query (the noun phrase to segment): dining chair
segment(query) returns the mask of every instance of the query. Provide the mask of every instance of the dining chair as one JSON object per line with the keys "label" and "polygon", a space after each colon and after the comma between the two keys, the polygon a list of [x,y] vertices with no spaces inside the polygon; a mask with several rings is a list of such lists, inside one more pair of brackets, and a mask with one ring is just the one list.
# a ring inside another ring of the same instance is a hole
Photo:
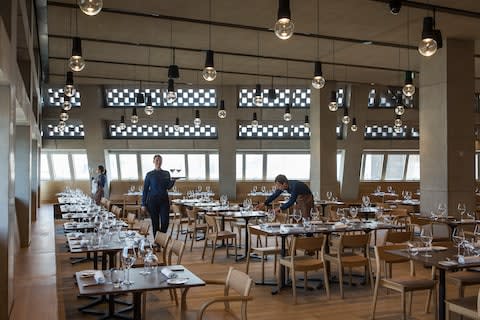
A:
{"label": "dining chair", "polygon": [[480,319],[480,289],[476,296],[465,297],[467,298],[449,299],[445,300],[446,306],[446,320],[450,320],[450,313],[453,312],[462,316],[464,316],[470,319],[476,319],[476,320]]}
{"label": "dining chair", "polygon": [[198,237],[199,232],[201,232],[205,235],[207,228],[207,224],[199,221],[201,220],[199,220],[198,208],[194,208],[192,209],[186,208],[186,210],[188,221],[187,230],[186,230],[184,242],[186,243],[189,236],[191,239],[190,251],[192,251],[193,247],[193,243],[200,240]]}
{"label": "dining chair", "polygon": [[[209,307],[216,303],[223,303],[227,313],[234,314],[230,306],[232,302],[240,302],[240,320],[247,320],[247,311],[248,301],[253,300],[254,296],[250,294],[254,284],[253,280],[245,273],[232,267],[230,267],[225,281],[204,280],[207,284],[220,285],[224,286],[224,292],[223,296],[213,297],[204,302],[197,313],[197,320],[202,320]],[[236,294],[232,296],[231,291]]]}
{"label": "dining chair", "polygon": [[464,295],[465,287],[472,286],[480,284],[480,272],[473,270],[461,270],[463,271],[452,272],[447,274],[446,278],[447,282],[451,283],[456,287],[458,294],[459,299],[465,296]]}
{"label": "dining chair", "polygon": [[115,216],[117,219],[121,219],[122,217],[122,208],[119,207],[115,205],[112,205],[111,207],[111,211]]}
{"label": "dining chair", "polygon": [[[326,236],[322,235],[312,237],[294,237],[291,246],[290,255],[279,259],[279,264],[284,266],[290,270],[290,275],[292,283],[292,291],[295,305],[297,303],[296,286],[296,272],[303,272],[304,280],[304,289],[307,290],[308,279],[307,276],[308,272],[323,269],[324,281],[327,297],[330,298],[330,292],[328,275],[324,264],[325,258],[324,252],[326,241]],[[278,275],[277,283],[280,284],[281,280]],[[304,252],[297,255],[297,251]],[[280,287],[278,287],[278,291],[280,291]]]}
{"label": "dining chair", "polygon": [[342,299],[344,298],[343,283],[343,273],[345,268],[349,268],[349,284],[352,285],[352,269],[356,267],[364,267],[365,277],[366,282],[370,281],[373,290],[373,279],[372,277],[369,253],[370,233],[366,233],[364,234],[341,234],[337,241],[332,242],[335,252],[331,254],[325,254],[325,259],[329,264],[334,263],[338,266],[338,270],[340,289],[340,294]]}
{"label": "dining chair", "polygon": [[[185,248],[185,243],[181,241],[176,239],[172,239],[172,242],[168,253],[167,260],[167,265],[177,265],[181,264]],[[170,296],[172,300],[174,299],[177,306],[178,306],[178,296],[176,290],[177,289],[170,289]],[[176,259],[174,261],[174,257],[175,255]]]}
{"label": "dining chair", "polygon": [[124,215],[130,212],[136,213],[139,217],[141,213],[141,204],[139,204],[139,196],[135,195],[124,195],[123,198],[123,213]]}
{"label": "dining chair", "polygon": [[173,234],[175,230],[176,232],[176,239],[178,240],[180,234],[185,232],[184,227],[186,228],[188,224],[189,220],[187,215],[185,206],[176,204],[172,204],[171,207],[171,212],[172,210],[171,217],[172,219],[170,233],[173,238]]}
{"label": "dining chair", "polygon": [[415,265],[413,261],[409,259],[410,268],[410,272],[409,276],[404,276],[388,278],[382,276],[382,262],[389,258],[388,250],[398,250],[407,248],[407,244],[392,244],[394,245],[375,246],[375,253],[376,277],[372,304],[371,319],[375,319],[375,314],[379,288],[381,286],[400,293],[401,295],[402,315],[402,319],[406,320],[407,316],[406,307],[406,302],[407,294],[408,292],[409,304],[409,313],[411,312],[412,294],[415,291],[428,290],[427,298],[425,308],[425,312],[428,313],[432,294],[436,287],[436,283],[434,279],[435,270],[432,269],[432,278],[425,278],[415,277]]}
{"label": "dining chair", "polygon": [[[388,230],[385,239],[385,245],[401,244],[405,244],[413,239],[413,231],[400,231]],[[392,268],[393,264],[400,263],[404,263],[410,260],[407,258],[392,254],[384,253],[383,260],[382,260],[385,272],[386,279],[392,277]]]}
{"label": "dining chair", "polygon": [[280,249],[278,245],[272,246],[268,246],[267,238],[265,235],[265,246],[258,244],[262,242],[257,242],[257,247],[253,245],[255,237],[255,241],[256,240],[264,235],[261,231],[252,226],[249,226],[249,246],[247,254],[246,273],[249,274],[250,258],[250,254],[255,254],[261,256],[262,272],[261,274],[262,284],[264,283],[265,265],[265,261],[268,255],[274,255],[274,265],[273,263],[274,271],[274,275],[276,275],[277,265],[277,255],[280,254]]}
{"label": "dining chair", "polygon": [[168,261],[167,260],[167,249],[171,239],[171,235],[158,231],[157,232],[155,236],[154,241],[156,245],[158,250],[160,250],[162,255],[161,256],[161,261],[159,258],[159,265],[166,265]]}
{"label": "dining chair", "polygon": [[211,262],[213,265],[216,248],[217,241],[226,241],[226,252],[228,258],[229,252],[229,240],[233,240],[234,247],[235,253],[235,257],[237,257],[237,237],[236,233],[229,231],[224,230],[220,230],[220,229],[214,216],[207,214],[204,216],[207,226],[202,255],[202,259],[204,259],[206,248],[210,239],[212,246],[212,253]]}

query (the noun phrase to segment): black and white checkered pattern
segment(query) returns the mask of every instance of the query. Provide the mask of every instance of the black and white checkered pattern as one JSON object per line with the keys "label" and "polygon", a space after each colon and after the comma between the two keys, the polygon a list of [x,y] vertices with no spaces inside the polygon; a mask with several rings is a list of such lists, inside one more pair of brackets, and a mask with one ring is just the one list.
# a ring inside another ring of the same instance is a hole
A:
{"label": "black and white checkered pattern", "polygon": [[[309,88],[286,89],[275,89],[277,97],[275,100],[271,101],[268,98],[268,88],[262,90],[263,101],[262,105],[258,107],[284,107],[288,104],[293,108],[309,108],[311,100],[310,97],[311,92]],[[239,107],[257,107],[254,102],[255,88],[243,88],[239,90]]]}
{"label": "black and white checkered pattern", "polygon": [[[47,91],[46,104],[47,106],[58,107],[62,107],[64,102],[64,89],[62,88],[48,88]],[[77,90],[74,96],[70,99],[73,108],[74,107],[80,107],[81,105],[80,98],[81,96],[79,91]]]}
{"label": "black and white checkered pattern", "polygon": [[386,125],[366,125],[364,135],[366,139],[419,139],[419,127],[409,127],[405,125],[400,127],[399,132],[396,132],[394,126]]}
{"label": "black and white checkered pattern", "polygon": [[208,124],[203,124],[199,126],[189,125],[180,125],[179,130],[175,131],[173,124],[145,124],[141,125],[131,124],[126,124],[126,129],[122,130],[117,123],[110,123],[108,127],[108,138],[115,139],[139,139],[162,138],[199,138],[216,139],[218,136],[218,131],[216,126]]}
{"label": "black and white checkered pattern", "polygon": [[84,128],[83,124],[69,124],[68,121],[63,131],[59,129],[57,124],[51,123],[44,125],[42,132],[42,137],[45,139],[59,139],[57,138],[66,139],[84,139],[85,131],[84,133]]}

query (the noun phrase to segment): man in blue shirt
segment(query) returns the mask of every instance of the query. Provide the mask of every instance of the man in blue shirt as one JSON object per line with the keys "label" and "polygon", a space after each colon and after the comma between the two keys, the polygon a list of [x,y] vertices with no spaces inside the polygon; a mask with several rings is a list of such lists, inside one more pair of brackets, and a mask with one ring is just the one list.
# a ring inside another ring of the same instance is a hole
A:
{"label": "man in blue shirt", "polygon": [[290,197],[288,201],[280,206],[281,207],[275,209],[276,212],[287,209],[296,203],[296,208],[299,209],[304,217],[309,217],[312,208],[314,204],[312,192],[306,184],[300,181],[296,180],[288,180],[285,175],[279,174],[275,179],[276,190],[271,196],[267,198],[265,202],[258,205],[257,208],[259,210],[263,210],[266,206],[271,204],[276,198],[282,194],[284,190],[290,193]]}
{"label": "man in blue shirt", "polygon": [[155,169],[147,173],[144,182],[142,201],[142,213],[147,209],[150,215],[152,222],[153,236],[155,237],[157,230],[166,233],[169,225],[170,204],[168,194],[168,189],[172,188],[176,180],[171,179],[169,172],[161,169],[162,161],[162,157],[158,154],[154,156],[153,161]]}

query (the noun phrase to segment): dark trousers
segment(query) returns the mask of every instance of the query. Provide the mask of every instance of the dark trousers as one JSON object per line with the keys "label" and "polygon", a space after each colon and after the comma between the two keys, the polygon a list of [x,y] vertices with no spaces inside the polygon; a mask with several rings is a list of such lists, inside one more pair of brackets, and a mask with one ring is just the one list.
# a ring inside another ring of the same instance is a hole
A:
{"label": "dark trousers", "polygon": [[153,237],[155,237],[157,231],[166,233],[168,229],[169,224],[169,220],[170,206],[169,199],[164,197],[152,197],[147,203],[147,208],[151,218],[152,224],[153,233]]}

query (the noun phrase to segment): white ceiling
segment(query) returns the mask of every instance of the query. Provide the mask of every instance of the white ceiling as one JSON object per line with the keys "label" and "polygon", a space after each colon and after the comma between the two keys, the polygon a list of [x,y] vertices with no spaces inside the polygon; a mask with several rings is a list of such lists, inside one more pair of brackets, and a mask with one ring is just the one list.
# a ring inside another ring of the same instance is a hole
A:
{"label": "white ceiling", "polygon": [[[83,40],[83,54],[87,61],[86,69],[76,74],[76,84],[124,84],[141,80],[146,81],[165,82],[167,78],[166,66],[171,64],[171,50],[157,46],[195,49],[191,50],[176,49],[176,63],[180,68],[180,83],[204,83],[200,73],[204,63],[204,52],[209,46],[209,27],[207,23],[178,21],[183,18],[241,25],[266,29],[272,28],[275,22],[278,0],[211,0],[212,14],[209,18],[209,0],[128,0],[104,0],[104,10],[98,16],[88,17],[74,5],[74,1],[56,0],[48,2],[49,70],[51,83],[63,83],[71,48],[71,37],[77,34],[82,38],[93,40]],[[291,39],[284,41],[277,39],[273,32],[261,31],[211,25],[211,48],[215,51],[233,54],[215,54],[215,68],[228,72],[216,79],[215,84],[252,85],[258,81],[270,85],[271,76],[287,76],[287,62],[281,58],[312,61],[317,58],[316,50],[318,41],[320,60],[325,63],[323,67],[324,75],[327,80],[398,85],[404,81],[404,73],[396,70],[419,70],[420,59],[426,59],[415,50],[374,44],[380,42],[416,47],[420,39],[423,16],[431,15],[431,11],[403,6],[399,16],[390,15],[388,4],[370,0],[291,0],[291,10],[296,32],[304,34],[318,34],[324,37],[334,37],[374,41],[371,45],[339,40],[319,39],[295,34]],[[436,12],[437,28],[441,29],[444,39],[449,38],[471,39],[476,41],[476,54],[480,54],[480,19],[446,13]],[[313,72],[313,63],[290,61],[288,65],[288,76],[304,79],[289,79],[290,84],[307,85]],[[480,0],[432,0],[416,2],[477,12],[480,18]],[[480,66],[477,57],[476,76],[480,77]],[[257,64],[259,74],[270,75],[257,80]],[[277,78],[274,83],[285,84],[285,79]],[[175,16],[175,21],[166,19],[162,16]],[[258,54],[263,57],[276,57],[281,59],[257,58]],[[235,53],[247,54],[255,57],[240,56]],[[121,10],[131,14],[110,12]],[[147,17],[153,13],[163,17]],[[317,2],[320,7],[317,20]],[[395,70],[382,70],[377,67],[391,69]],[[476,87],[480,90],[480,80]],[[78,29],[75,22],[78,18]]]}

